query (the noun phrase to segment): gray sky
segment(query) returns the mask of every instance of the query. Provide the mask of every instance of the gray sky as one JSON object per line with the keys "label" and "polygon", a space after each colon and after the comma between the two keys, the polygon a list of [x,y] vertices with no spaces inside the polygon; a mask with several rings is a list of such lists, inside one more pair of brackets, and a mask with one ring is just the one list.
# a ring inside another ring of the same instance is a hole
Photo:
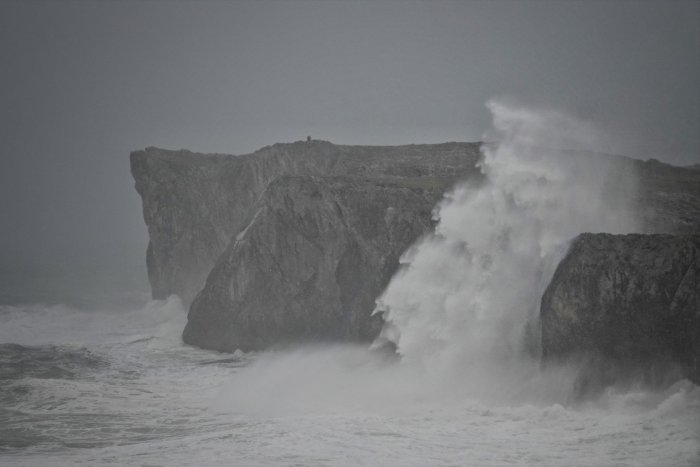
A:
{"label": "gray sky", "polygon": [[478,140],[490,122],[484,103],[493,96],[509,96],[527,104],[554,107],[591,121],[610,137],[600,149],[678,163],[700,163],[700,2],[660,1],[383,2],[337,1],[224,2],[146,1],[0,1],[0,150],[3,158],[0,174],[0,259],[3,269],[81,270],[102,278],[104,270],[144,282],[146,233],[128,165],[128,151],[151,145],[205,151],[245,153],[274,142],[300,140],[308,134],[338,143],[373,144]]}

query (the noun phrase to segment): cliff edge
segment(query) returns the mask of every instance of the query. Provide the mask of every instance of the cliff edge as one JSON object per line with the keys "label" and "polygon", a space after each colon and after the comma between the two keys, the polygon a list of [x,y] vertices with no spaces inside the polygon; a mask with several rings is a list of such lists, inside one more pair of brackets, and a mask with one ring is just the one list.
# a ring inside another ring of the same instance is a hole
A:
{"label": "cliff edge", "polygon": [[397,146],[342,146],[320,141],[270,145],[250,155],[236,156],[212,155],[149,148],[131,153],[131,164],[150,237],[146,260],[154,299],[176,294],[191,305],[183,340],[197,346],[226,351],[259,349],[285,343],[329,340],[372,341],[381,327],[380,318],[369,316],[375,300],[395,272],[401,253],[433,227],[432,208],[457,180],[480,175],[476,167],[481,143],[455,143]]}
{"label": "cliff edge", "polygon": [[143,213],[150,239],[147,254],[147,267],[153,298],[161,299],[175,293],[188,305],[202,288],[206,278],[229,243],[251,220],[257,209],[256,204],[272,181],[283,175],[345,177],[351,179],[386,181],[403,180],[405,184],[436,189],[438,196],[458,179],[475,171],[475,164],[479,156],[480,143],[448,143],[428,145],[386,146],[345,146],[314,140],[268,146],[250,154],[239,156],[195,153],[184,150],[173,151],[152,147],[130,153],[130,161],[136,189],[143,201]]}
{"label": "cliff edge", "polygon": [[[189,344],[225,351],[259,349],[292,342],[334,340],[367,341],[374,339],[382,323],[369,315],[378,297],[397,268],[399,257],[415,240],[433,229],[432,209],[457,180],[482,177],[477,165],[481,143],[454,143],[395,146],[343,146],[319,140],[269,145],[251,154],[236,156],[149,148],[131,153],[131,170],[143,202],[143,212],[150,238],[146,257],[153,298],[162,299],[174,293],[191,305],[183,338]],[[670,166],[653,160],[644,162],[619,157],[615,166],[621,178],[628,170],[637,174],[636,207],[643,233],[700,233],[700,170]],[[564,269],[576,262],[568,258],[561,266],[542,304],[543,345],[546,357],[600,346],[608,354],[607,341],[577,340],[583,334],[597,332],[596,314],[587,315],[586,292],[574,288],[586,274]],[[634,250],[636,245],[599,242],[601,265]],[[619,268],[632,278],[639,267],[651,274],[658,265],[642,256]],[[571,309],[580,310],[574,315],[591,327],[577,328],[566,320]],[[561,311],[556,305],[572,297],[572,289],[581,293]],[[625,279],[606,292],[624,294]],[[684,264],[676,255],[665,259]],[[672,253],[659,248],[661,256]],[[608,157],[583,154],[579,157]]]}

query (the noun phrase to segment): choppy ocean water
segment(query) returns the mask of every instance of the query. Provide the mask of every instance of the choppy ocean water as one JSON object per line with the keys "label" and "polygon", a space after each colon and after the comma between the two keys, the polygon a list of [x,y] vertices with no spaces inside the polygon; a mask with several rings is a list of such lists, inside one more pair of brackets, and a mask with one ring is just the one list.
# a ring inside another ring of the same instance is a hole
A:
{"label": "choppy ocean water", "polygon": [[593,403],[572,405],[548,396],[525,401],[489,401],[464,394],[454,387],[447,391],[416,381],[416,375],[401,371],[398,361],[384,360],[361,347],[315,347],[253,355],[225,355],[184,346],[179,338],[187,316],[177,299],[153,302],[130,310],[80,310],[62,306],[0,306],[0,465],[14,466],[131,465],[341,466],[362,465],[406,466],[497,465],[586,466],[700,466],[700,388],[684,381],[659,394],[632,390],[622,393],[609,392]]}

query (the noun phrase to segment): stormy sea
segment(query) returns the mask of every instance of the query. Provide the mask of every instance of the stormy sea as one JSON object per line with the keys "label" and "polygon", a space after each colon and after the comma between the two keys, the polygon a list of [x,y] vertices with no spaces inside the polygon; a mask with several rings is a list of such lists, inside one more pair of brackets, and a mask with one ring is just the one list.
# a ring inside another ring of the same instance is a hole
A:
{"label": "stormy sea", "polygon": [[558,114],[530,113],[492,102],[490,106],[500,143],[486,146],[480,165],[485,181],[455,187],[436,208],[436,232],[419,240],[401,259],[402,266],[376,304],[386,323],[375,345],[311,344],[259,352],[225,354],[184,345],[181,336],[188,314],[178,297],[127,305],[77,306],[38,303],[0,306],[0,465],[49,466],[98,465],[373,466],[700,466],[700,387],[684,379],[655,389],[638,383],[612,387],[584,396],[576,392],[577,367],[570,365],[541,365],[536,336],[539,300],[571,238],[582,231],[626,232],[636,229],[624,203],[634,184],[619,177],[614,185],[605,184],[599,158],[567,158],[550,149],[555,134],[561,147],[587,143],[579,125]]}
{"label": "stormy sea", "polygon": [[[277,353],[225,355],[182,345],[180,336],[187,315],[176,297],[129,310],[82,310],[61,306],[4,306],[0,308],[0,459],[3,465],[46,466],[98,465],[238,465],[242,466],[455,465],[698,466],[700,388],[684,380],[661,392],[635,391],[609,392],[585,404],[568,404],[564,388],[554,379],[546,391],[531,380],[531,389],[507,384],[474,392],[484,381],[463,381],[459,378],[440,384],[422,380],[411,370],[360,347],[338,346],[322,348],[309,347]],[[566,386],[567,375],[562,373],[560,383]]]}

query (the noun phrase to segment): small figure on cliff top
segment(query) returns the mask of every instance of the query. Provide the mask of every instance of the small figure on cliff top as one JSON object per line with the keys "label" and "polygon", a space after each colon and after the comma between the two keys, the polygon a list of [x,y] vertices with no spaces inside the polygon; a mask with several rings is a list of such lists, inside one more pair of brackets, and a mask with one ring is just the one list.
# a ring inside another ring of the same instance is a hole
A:
{"label": "small figure on cliff top", "polygon": [[306,141],[309,142],[311,141],[311,136],[307,136],[307,137]]}

